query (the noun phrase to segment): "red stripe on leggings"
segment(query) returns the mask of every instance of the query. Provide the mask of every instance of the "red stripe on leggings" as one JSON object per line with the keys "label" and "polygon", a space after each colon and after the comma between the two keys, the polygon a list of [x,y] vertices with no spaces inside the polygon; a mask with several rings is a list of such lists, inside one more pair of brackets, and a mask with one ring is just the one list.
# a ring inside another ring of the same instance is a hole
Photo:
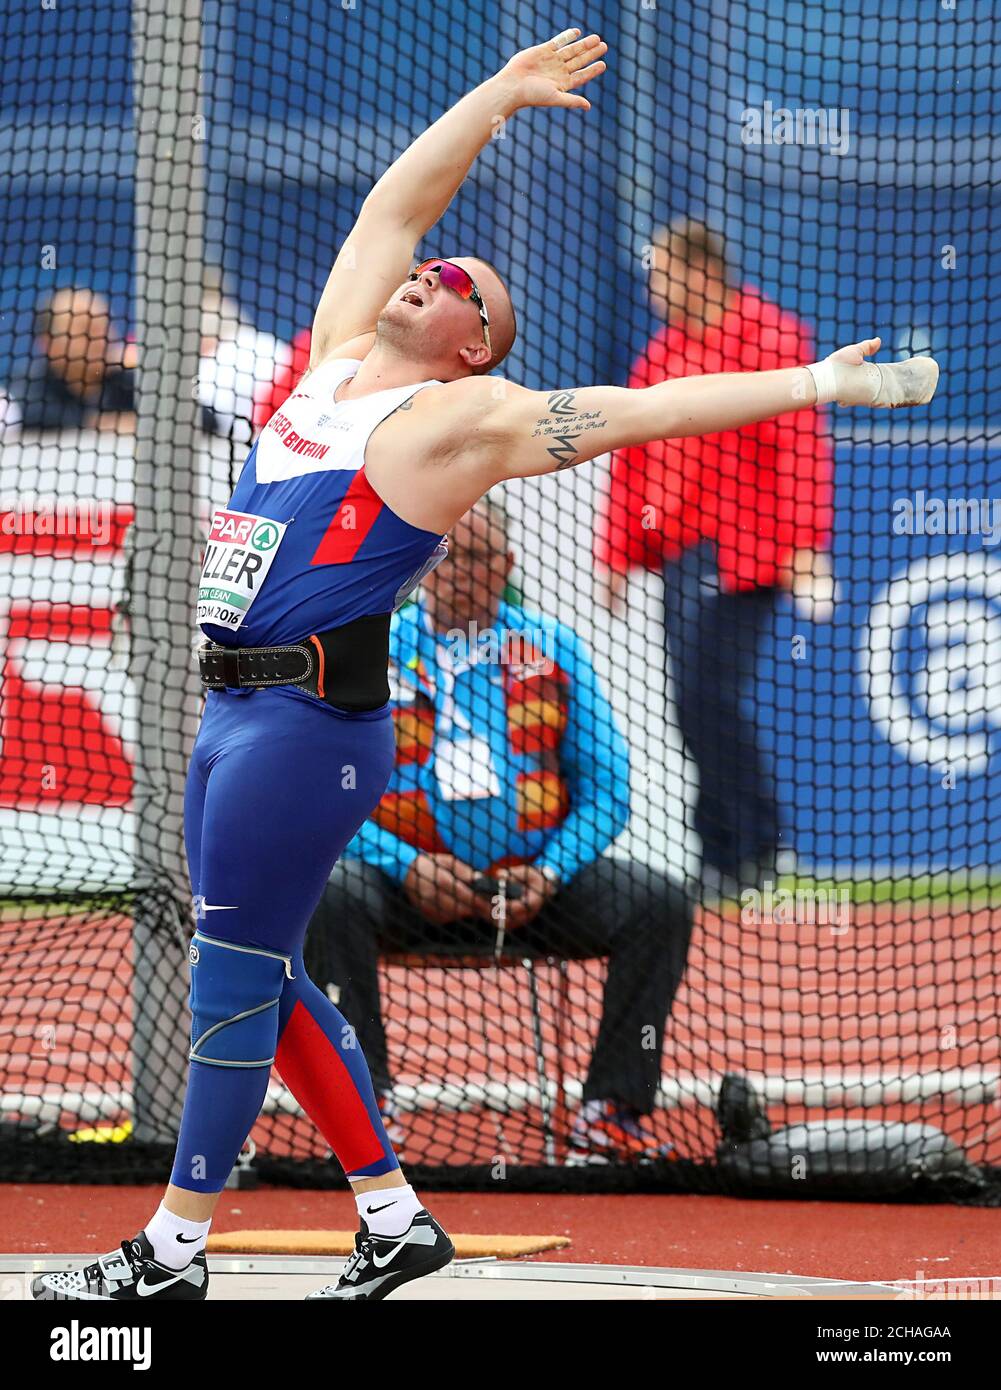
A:
{"label": "red stripe on leggings", "polygon": [[300,999],[295,1005],[283,1032],[276,1054],[276,1066],[286,1084],[332,1148],[347,1175],[383,1159],[385,1153],[362,1098],[339,1052]]}

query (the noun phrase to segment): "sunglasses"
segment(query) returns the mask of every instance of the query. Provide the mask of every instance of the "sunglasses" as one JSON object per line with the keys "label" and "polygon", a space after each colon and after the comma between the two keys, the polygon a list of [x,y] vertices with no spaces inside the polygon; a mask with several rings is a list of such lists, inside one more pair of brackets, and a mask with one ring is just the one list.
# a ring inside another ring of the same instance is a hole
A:
{"label": "sunglasses", "polygon": [[488,316],[482,296],[472,278],[465,270],[451,262],[438,259],[429,259],[420,263],[409,275],[409,280],[416,281],[420,275],[429,271],[437,273],[441,284],[457,293],[461,298],[471,301],[478,309],[483,329],[484,343],[492,354]]}

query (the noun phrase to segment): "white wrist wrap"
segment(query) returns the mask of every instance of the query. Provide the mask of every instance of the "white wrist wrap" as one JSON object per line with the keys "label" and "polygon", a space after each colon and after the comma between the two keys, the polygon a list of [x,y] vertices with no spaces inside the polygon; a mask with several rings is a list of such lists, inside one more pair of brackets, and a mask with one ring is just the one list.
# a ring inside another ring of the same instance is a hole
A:
{"label": "white wrist wrap", "polygon": [[835,401],[837,393],[835,365],[828,358],[817,363],[808,365],[807,369],[812,375],[817,393],[817,405],[823,405]]}

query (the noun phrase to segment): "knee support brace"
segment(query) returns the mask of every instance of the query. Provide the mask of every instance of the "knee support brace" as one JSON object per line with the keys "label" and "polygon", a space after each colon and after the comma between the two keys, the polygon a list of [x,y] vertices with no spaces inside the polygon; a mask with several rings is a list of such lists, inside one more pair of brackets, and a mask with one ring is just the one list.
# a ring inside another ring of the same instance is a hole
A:
{"label": "knee support brace", "polygon": [[240,1068],[271,1067],[277,1046],[279,1003],[285,977],[292,978],[290,957],[253,947],[223,941],[195,932],[189,951],[192,1024],[192,1045],[188,1059],[217,1066]]}

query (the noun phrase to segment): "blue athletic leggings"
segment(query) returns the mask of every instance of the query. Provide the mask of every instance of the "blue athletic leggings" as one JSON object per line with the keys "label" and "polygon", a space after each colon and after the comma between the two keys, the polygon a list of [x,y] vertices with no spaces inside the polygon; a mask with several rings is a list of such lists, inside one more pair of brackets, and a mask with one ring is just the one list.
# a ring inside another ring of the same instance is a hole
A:
{"label": "blue athletic leggings", "polygon": [[[305,932],[335,862],[385,790],[394,762],[394,737],[387,707],[361,716],[341,715],[311,698],[286,689],[263,689],[250,692],[210,691],[192,758],[185,797],[185,838],[199,933],[215,941],[251,950],[214,949],[217,993],[231,972],[236,992],[243,966],[269,965],[279,1004],[250,1019],[255,1036],[246,1061],[218,1065],[192,1060],[171,1183],[193,1191],[220,1192],[262,1108],[271,1070],[259,1060],[272,1055],[283,1080],[322,1133],[349,1177],[379,1176],[399,1166],[384,1130],[366,1062],[349,1025],[327,997],[305,975],[302,949]],[[291,957],[288,969],[255,953],[270,952]],[[206,1045],[209,1056],[225,1050]]]}

